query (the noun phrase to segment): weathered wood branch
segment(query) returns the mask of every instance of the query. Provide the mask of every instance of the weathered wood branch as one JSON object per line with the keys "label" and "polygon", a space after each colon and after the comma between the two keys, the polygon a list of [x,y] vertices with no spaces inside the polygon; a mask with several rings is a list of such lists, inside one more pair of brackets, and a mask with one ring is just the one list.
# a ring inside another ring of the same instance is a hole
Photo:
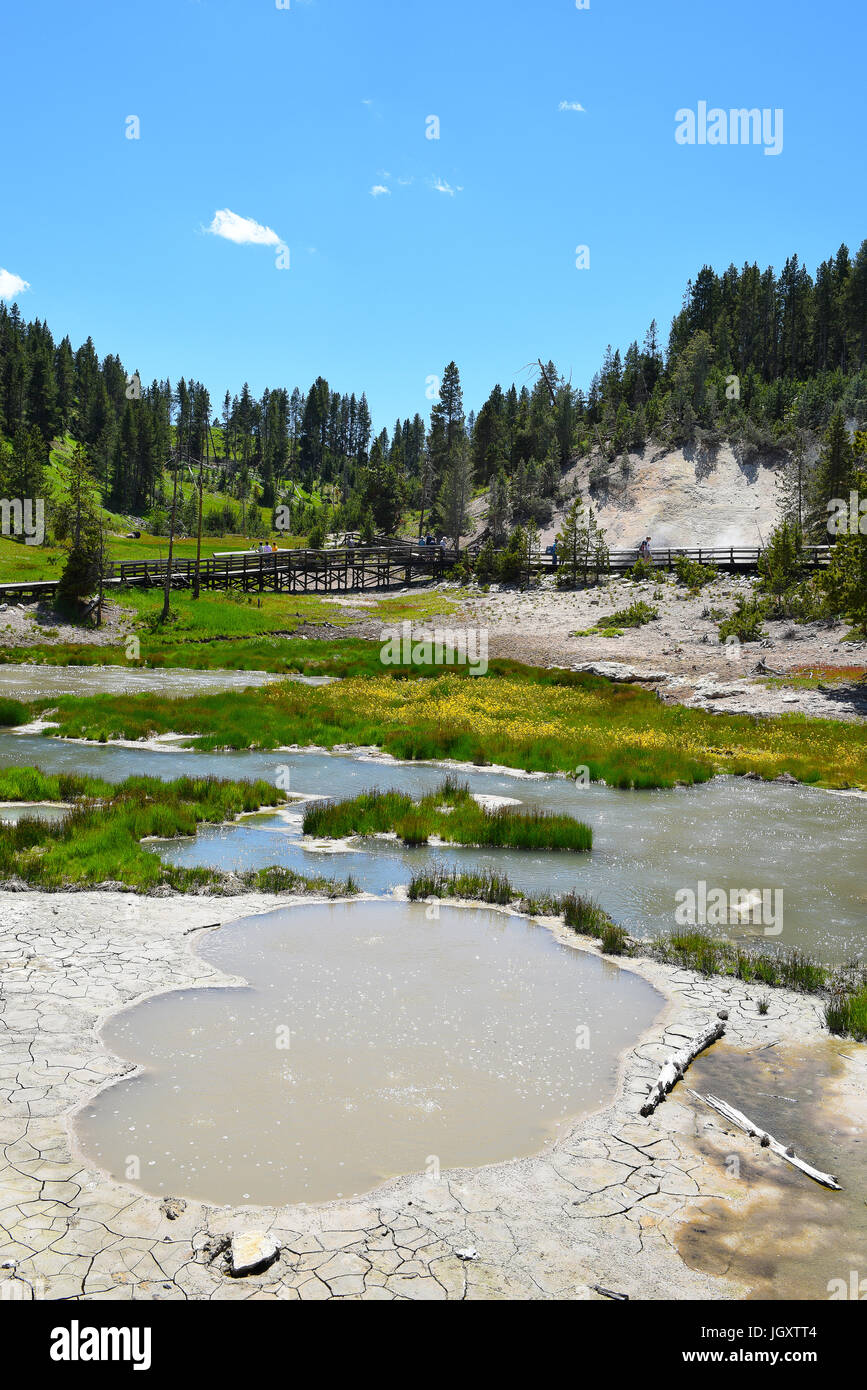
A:
{"label": "weathered wood branch", "polygon": [[642,1116],[650,1115],[682,1076],[695,1057],[713,1042],[724,1036],[725,1028],[723,1021],[714,1021],[695,1037],[682,1049],[667,1059],[660,1072],[658,1079],[650,1089],[640,1111]]}
{"label": "weathered wood branch", "polygon": [[690,1094],[703,1101],[730,1122],[751,1136],[758,1137],[763,1147],[769,1147],[773,1152],[817,1182],[834,1190],[841,1190],[841,1186],[833,1175],[822,1172],[796,1156],[792,1147],[787,1148],[759,1126],[750,1121],[744,1114],[724,1101],[712,1095],[703,1096],[691,1090]]}

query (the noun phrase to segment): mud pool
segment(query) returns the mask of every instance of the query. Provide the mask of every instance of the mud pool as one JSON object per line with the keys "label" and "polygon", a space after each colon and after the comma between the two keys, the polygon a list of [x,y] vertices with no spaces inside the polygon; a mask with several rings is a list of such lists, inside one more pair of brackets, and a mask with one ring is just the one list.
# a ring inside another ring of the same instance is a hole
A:
{"label": "mud pool", "polygon": [[293,907],[221,928],[198,945],[203,956],[229,975],[245,978],[246,988],[181,990],[149,999],[115,1016],[102,1031],[107,1048],[143,1069],[103,1091],[78,1117],[77,1130],[85,1155],[115,1176],[155,1195],[169,1193],[231,1204],[317,1201],[366,1193],[391,1176],[491,1163],[536,1153],[553,1140],[561,1122],[601,1107],[615,1095],[619,1055],[659,1014],[663,1000],[652,986],[628,970],[561,944],[544,928],[487,910],[442,907],[436,916],[422,905],[369,901]]}

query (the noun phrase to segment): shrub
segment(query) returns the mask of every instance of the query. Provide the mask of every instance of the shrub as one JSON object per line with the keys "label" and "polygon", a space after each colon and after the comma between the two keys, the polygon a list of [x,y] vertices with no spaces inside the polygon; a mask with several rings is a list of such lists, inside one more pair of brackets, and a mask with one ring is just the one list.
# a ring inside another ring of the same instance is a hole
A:
{"label": "shrub", "polygon": [[499,556],[498,567],[498,578],[503,583],[511,584],[520,582],[524,567],[524,557],[525,535],[523,527],[517,527],[513,531],[505,548]]}
{"label": "shrub", "polygon": [[789,521],[783,521],[771,534],[766,548],[758,559],[759,582],[757,586],[760,592],[780,596],[800,580],[803,569],[803,538],[797,525]]}
{"label": "shrub", "polygon": [[692,591],[697,592],[705,585],[718,577],[715,567],[702,564],[686,556],[680,555],[674,560],[674,568],[678,581]]}
{"label": "shrub", "polygon": [[629,577],[635,582],[641,582],[649,580],[654,577],[654,567],[651,561],[639,557],[628,573]]}
{"label": "shrub", "polygon": [[765,635],[762,624],[767,612],[765,601],[755,596],[739,597],[731,614],[718,625],[719,642],[724,642],[732,635],[742,642],[760,641]]}
{"label": "shrub", "polygon": [[659,615],[658,610],[641,599],[632,604],[627,608],[601,619],[597,622],[597,627],[638,627],[657,619]]}
{"label": "shrub", "polygon": [[498,575],[498,557],[493,541],[490,537],[481,547],[476,558],[474,569],[475,576],[480,585],[488,584]]}

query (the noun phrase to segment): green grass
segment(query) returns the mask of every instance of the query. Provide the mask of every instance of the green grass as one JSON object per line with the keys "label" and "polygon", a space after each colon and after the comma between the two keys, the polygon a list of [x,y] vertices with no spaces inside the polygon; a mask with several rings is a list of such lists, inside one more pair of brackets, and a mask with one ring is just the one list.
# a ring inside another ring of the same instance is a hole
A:
{"label": "green grass", "polygon": [[0,697],[0,727],[13,727],[26,723],[28,716],[26,706],[21,702],[15,699],[6,697]]}
{"label": "green grass", "polygon": [[448,870],[439,865],[414,874],[409,885],[408,894],[410,902],[431,897],[444,898],[448,897],[506,905],[516,901],[516,892],[506,876],[490,870],[480,871],[470,871]]}
{"label": "green grass", "polygon": [[624,928],[610,921],[604,928],[601,936],[600,947],[604,954],[619,955],[628,953],[629,947],[629,938]]}
{"label": "green grass", "polygon": [[352,835],[364,836],[393,831],[407,845],[426,844],[433,835],[452,843],[522,849],[589,851],[592,845],[592,829],[571,816],[541,811],[518,812],[507,806],[488,811],[474,800],[466,784],[447,778],[439,787],[416,802],[408,795],[400,792],[374,790],[342,801],[315,803],[304,813],[303,832],[312,836],[342,839]]}
{"label": "green grass", "polygon": [[867,1041],[867,982],[851,994],[841,990],[835,991],[825,1009],[825,1021],[830,1032],[837,1035],[850,1036],[859,1042]]}
{"label": "green grass", "polygon": [[[340,684],[317,688],[279,682],[259,689],[171,699],[154,694],[56,698],[30,702],[32,716],[54,707],[62,737],[139,739],[171,731],[194,738],[197,749],[248,748],[270,749],[293,744],[329,747],[345,743],[379,747],[401,759],[451,759],[483,765],[497,763],[533,771],[570,773],[584,764],[591,778],[619,787],[650,788],[703,782],[719,772],[774,778],[785,772],[803,782],[841,788],[867,785],[867,727],[791,714],[769,718],[716,714],[663,703],[651,692],[584,673],[537,669],[499,660],[491,662],[487,676],[469,677],[459,670],[350,675]],[[300,644],[315,657],[315,644]]]}
{"label": "green grass", "polygon": [[817,993],[828,987],[831,977],[830,971],[797,948],[777,951],[763,951],[741,947],[729,941],[716,938],[700,930],[677,931],[652,942],[651,952],[656,958],[694,970],[706,976],[721,974],[774,987],[788,988],[802,993]]}
{"label": "green grass", "polygon": [[[6,647],[0,651],[0,664],[19,663],[66,667],[120,666],[136,669],[190,669],[208,671],[265,671],[278,674],[330,675],[340,677],[365,674],[376,675],[382,670],[378,644],[362,639],[323,641],[264,636],[259,638],[223,639],[183,643],[145,637],[141,639],[142,660],[134,663],[127,659],[124,648],[86,644],[44,645],[25,647]],[[440,668],[430,667],[430,674],[438,674]]]}
{"label": "green grass", "polygon": [[[12,824],[0,825],[0,879],[17,879],[44,892],[114,883],[143,894],[166,885],[182,892],[220,889],[228,875],[206,868],[184,868],[164,864],[157,855],[141,846],[144,839],[194,836],[199,823],[222,823],[244,813],[284,802],[283,794],[268,782],[222,781],[213,777],[185,778],[165,783],[156,778],[133,777],[119,784],[67,775],[51,776],[36,768],[13,768],[0,771],[0,800],[73,802],[71,810],[58,822],[26,816]],[[275,867],[236,875],[248,887],[261,891],[316,891],[335,896],[352,890],[329,879],[308,877]]]}
{"label": "green grass", "polygon": [[609,942],[619,941],[621,954],[626,948],[628,939],[624,930],[615,924],[595,900],[572,891],[563,895],[523,896],[511,883],[506,875],[491,870],[479,871],[448,870],[439,864],[413,874],[409,887],[410,901],[432,897],[443,898],[451,897],[514,906],[523,913],[532,916],[562,917],[565,924],[580,934],[603,940],[607,932]]}

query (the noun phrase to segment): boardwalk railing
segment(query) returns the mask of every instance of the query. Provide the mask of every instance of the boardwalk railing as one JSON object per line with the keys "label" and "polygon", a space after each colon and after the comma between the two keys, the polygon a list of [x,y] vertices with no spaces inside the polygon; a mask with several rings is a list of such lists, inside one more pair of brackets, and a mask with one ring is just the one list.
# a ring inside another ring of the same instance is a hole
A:
{"label": "boardwalk railing", "polygon": [[[464,551],[397,541],[369,546],[350,545],[332,549],[226,552],[202,558],[198,566],[201,589],[238,589],[280,592],[341,592],[385,589],[445,577],[455,565],[473,558]],[[679,555],[731,572],[756,570],[762,547],[723,547],[674,547],[655,550],[650,558],[655,569],[672,570]],[[124,586],[155,587],[165,583],[168,560],[112,561],[104,577],[107,590]],[[0,599],[49,598],[56,592],[56,579],[5,583],[0,579]],[[588,560],[588,572],[624,573],[636,563],[637,551],[612,549],[599,567],[594,559]],[[195,559],[172,558],[171,582],[174,587],[192,587],[197,568]],[[831,546],[805,546],[803,559],[808,567],[821,567],[828,563]],[[555,570],[554,557],[539,552],[523,570],[524,574],[542,574]],[[562,553],[558,558],[558,567],[563,565]]]}

